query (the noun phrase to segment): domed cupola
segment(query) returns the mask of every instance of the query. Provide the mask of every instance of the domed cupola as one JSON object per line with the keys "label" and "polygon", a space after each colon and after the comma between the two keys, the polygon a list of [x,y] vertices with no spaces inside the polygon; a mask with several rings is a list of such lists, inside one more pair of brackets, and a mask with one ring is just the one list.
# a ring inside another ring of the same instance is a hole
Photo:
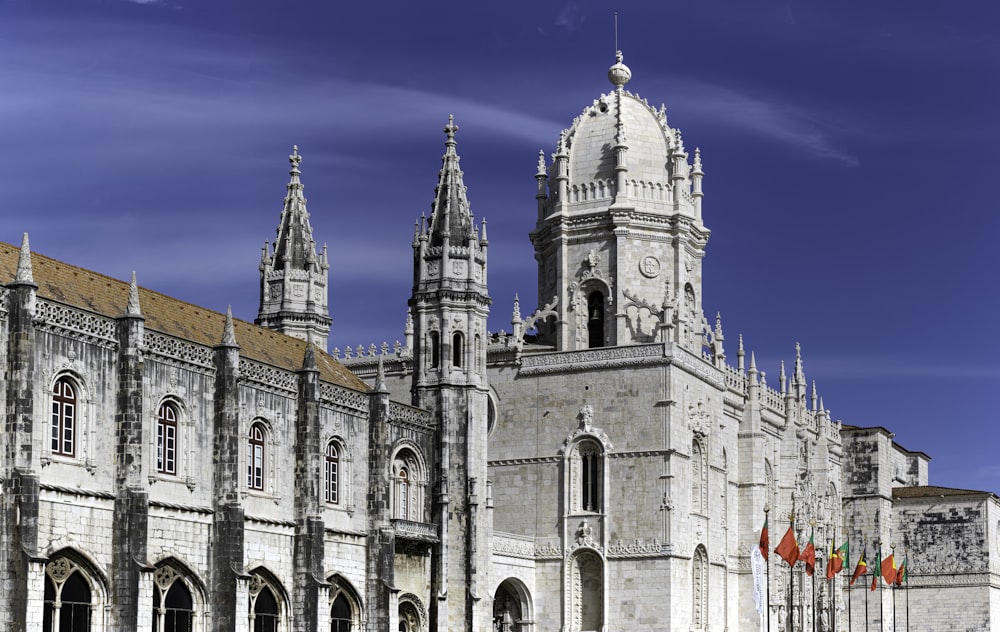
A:
{"label": "domed cupola", "polygon": [[[540,156],[537,174],[538,223],[531,236],[539,263],[539,307],[557,300],[559,318],[541,326],[540,338],[564,350],[667,340],[683,340],[689,347],[698,347],[701,334],[701,260],[709,233],[701,221],[702,173],[699,152],[691,165],[680,131],[669,126],[664,106],[655,109],[648,101],[624,88],[633,79],[620,51],[607,73],[614,90],[597,97],[560,135],[550,165]],[[679,324],[676,314],[667,315],[666,305],[675,302],[684,313]]]}

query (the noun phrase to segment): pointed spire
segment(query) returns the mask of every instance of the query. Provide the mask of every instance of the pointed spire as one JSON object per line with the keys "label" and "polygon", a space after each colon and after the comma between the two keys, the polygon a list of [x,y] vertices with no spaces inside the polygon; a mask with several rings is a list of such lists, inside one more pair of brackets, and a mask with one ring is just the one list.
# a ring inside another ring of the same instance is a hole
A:
{"label": "pointed spire", "polygon": [[236,346],[237,344],[235,336],[233,319],[232,315],[231,306],[227,306],[227,310],[221,342],[222,345],[231,346]]}
{"label": "pointed spire", "polygon": [[780,363],[779,384],[780,393],[784,394],[786,391],[786,380],[787,380],[785,368],[785,364],[782,359]]}
{"label": "pointed spire", "polygon": [[819,411],[824,414],[826,414],[826,410],[824,404],[822,396],[820,396],[819,401]]}
{"label": "pointed spire", "polygon": [[488,243],[487,234],[487,222],[484,216],[481,222],[481,232],[480,241],[484,243]]}
{"label": "pointed spire", "polygon": [[750,375],[756,375],[758,372],[755,357],[755,353],[751,350],[750,360],[750,364],[749,371]]}
{"label": "pointed spire", "polygon": [[539,150],[538,161],[537,166],[536,177],[547,177],[547,168],[546,163],[545,154],[544,150]]}
{"label": "pointed spire", "polygon": [[439,173],[439,180],[436,188],[430,221],[431,245],[438,246],[442,244],[446,235],[453,245],[463,244],[471,232],[472,217],[461,170],[459,165],[460,159],[457,153],[455,135],[459,128],[454,122],[454,117],[449,115],[448,123],[444,129],[447,138],[445,154],[442,158],[442,167]]}
{"label": "pointed spire", "polygon": [[696,146],[693,166],[695,173],[701,172],[702,168],[700,148]]}
{"label": "pointed spire", "polygon": [[310,335],[307,341],[303,357],[302,370],[316,370],[317,366],[316,365],[315,346]]}
{"label": "pointed spire", "polygon": [[737,353],[738,365],[738,369],[741,373],[744,372],[744,360],[745,354],[743,341],[742,334],[739,334],[738,339],[738,348]]}
{"label": "pointed spire", "polygon": [[802,363],[801,354],[801,345],[797,342],[795,346],[796,353],[794,369],[793,383],[797,385],[805,386],[805,380]]}
{"label": "pointed spire", "polygon": [[34,283],[29,242],[29,237],[27,231],[23,235],[15,277],[15,282],[22,283]]}
{"label": "pointed spire", "polygon": [[814,379],[812,382],[811,400],[812,410],[817,412],[817,392],[816,383]]}
{"label": "pointed spire", "polygon": [[138,289],[135,271],[132,271],[131,280],[128,295],[126,311],[126,316],[141,316],[141,311],[140,306]]}
{"label": "pointed spire", "polygon": [[273,260],[274,266],[279,269],[288,266],[294,269],[305,269],[316,265],[315,243],[303,191],[304,187],[300,179],[300,165],[302,158],[296,144],[288,158],[291,165],[289,182],[274,247]]}
{"label": "pointed spire", "polygon": [[388,392],[385,380],[385,371],[383,358],[384,354],[379,354],[377,364],[377,369],[374,388],[377,392],[382,393]]}

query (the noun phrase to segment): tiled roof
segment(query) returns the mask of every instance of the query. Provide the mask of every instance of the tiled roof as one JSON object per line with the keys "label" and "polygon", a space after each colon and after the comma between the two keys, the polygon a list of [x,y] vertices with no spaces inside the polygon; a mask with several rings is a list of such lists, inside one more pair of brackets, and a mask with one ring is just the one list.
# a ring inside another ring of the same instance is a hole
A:
{"label": "tiled roof", "polygon": [[933,486],[907,486],[893,488],[892,492],[893,498],[924,498],[950,496],[981,495],[992,495],[993,492]]}
{"label": "tiled roof", "polygon": [[[31,261],[34,281],[38,286],[39,297],[115,318],[125,314],[129,284],[102,274],[64,263],[32,252]],[[212,347],[221,341],[225,315],[140,287],[138,292],[146,329]],[[301,369],[307,342],[247,322],[234,319],[235,336],[242,357],[289,370]],[[322,380],[362,392],[370,392],[370,387],[322,350],[317,350],[316,361]],[[0,282],[7,283],[14,279],[20,248],[0,242]]]}

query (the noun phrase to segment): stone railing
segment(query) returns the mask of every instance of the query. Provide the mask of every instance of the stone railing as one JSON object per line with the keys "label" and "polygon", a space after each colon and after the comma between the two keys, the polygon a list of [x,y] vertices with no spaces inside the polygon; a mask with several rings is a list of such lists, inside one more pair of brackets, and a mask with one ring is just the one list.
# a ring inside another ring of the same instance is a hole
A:
{"label": "stone railing", "polygon": [[433,524],[411,521],[400,519],[393,519],[391,521],[396,537],[406,539],[437,543],[439,540],[437,533],[437,526]]}

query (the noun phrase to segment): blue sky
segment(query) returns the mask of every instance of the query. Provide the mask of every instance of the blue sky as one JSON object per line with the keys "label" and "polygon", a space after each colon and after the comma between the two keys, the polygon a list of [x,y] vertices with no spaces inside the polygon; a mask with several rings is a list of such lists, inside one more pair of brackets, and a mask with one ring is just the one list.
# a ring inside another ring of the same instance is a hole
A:
{"label": "blue sky", "polygon": [[534,309],[534,260],[527,234],[534,224],[534,171],[539,148],[551,154],[560,131],[609,85],[605,76],[614,54],[612,11],[619,11],[619,44],[634,75],[629,89],[666,108],[689,148],[701,147],[705,169],[705,223],[713,230],[705,262],[704,306],[709,317],[721,312],[731,359],[739,332],[775,385],[779,360],[792,360],[796,341],[802,344],[807,378],[815,381],[833,417],[850,424],[888,426],[903,446],[931,454],[931,484],[1000,491],[996,399],[1000,386],[997,269],[1000,132],[1000,11],[995,2],[773,2],[383,2],[163,0],[0,0],[0,239],[15,243],[28,230],[35,251],[125,280],[134,268],[141,285],[250,320],[257,314],[259,249],[277,228],[292,144],[298,144],[315,237],[331,247],[332,347],[401,339],[410,282],[412,222],[430,207],[449,113],[456,117],[460,152],[473,212],[489,220],[491,330],[508,329],[513,295],[519,292],[524,314]]}

